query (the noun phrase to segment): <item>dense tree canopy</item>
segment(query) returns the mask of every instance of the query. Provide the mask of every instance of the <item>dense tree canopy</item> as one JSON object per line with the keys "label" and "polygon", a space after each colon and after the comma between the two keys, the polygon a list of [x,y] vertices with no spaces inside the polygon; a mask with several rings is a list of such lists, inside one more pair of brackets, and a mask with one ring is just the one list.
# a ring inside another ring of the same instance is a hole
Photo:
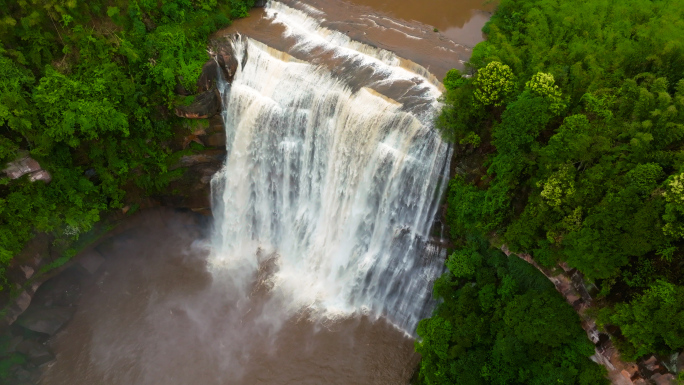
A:
{"label": "dense tree canopy", "polygon": [[124,185],[134,183],[147,193],[152,193],[175,176],[166,170],[169,150],[163,143],[173,135],[172,126],[178,122],[169,109],[178,99],[174,91],[180,86],[192,92],[207,56],[206,47],[209,34],[228,24],[231,17],[242,17],[253,4],[253,0],[162,0],[158,1],[88,0],[17,1],[0,0],[0,168],[21,154],[28,154],[53,175],[51,184],[29,182],[26,176],[18,180],[0,179],[0,289],[6,289],[3,271],[36,230],[52,232],[63,239],[74,239],[91,228],[104,210],[122,207],[125,201]]}
{"label": "dense tree canopy", "polygon": [[[578,2],[563,0],[502,0],[485,30],[488,40],[476,46],[464,74],[454,69],[445,77],[445,107],[437,122],[445,139],[456,143],[456,161],[468,167],[451,181],[448,194],[448,220],[453,238],[458,241],[469,234],[482,234],[517,252],[529,252],[540,264],[551,267],[562,261],[579,270],[600,289],[601,322],[621,327],[620,346],[629,359],[651,352],[667,353],[684,348],[681,310],[684,306],[684,185],[684,0],[593,0]],[[668,302],[661,300],[667,291]]]}
{"label": "dense tree canopy", "polygon": [[435,284],[435,294],[444,299],[431,318],[421,321],[418,328],[420,340],[415,349],[422,355],[420,379],[423,383],[432,385],[451,384],[467,385],[518,384],[605,384],[603,369],[588,358],[594,354],[594,347],[580,326],[578,317],[549,281],[532,266],[516,257],[507,257],[499,251],[471,244],[455,252],[447,260],[448,271]]}

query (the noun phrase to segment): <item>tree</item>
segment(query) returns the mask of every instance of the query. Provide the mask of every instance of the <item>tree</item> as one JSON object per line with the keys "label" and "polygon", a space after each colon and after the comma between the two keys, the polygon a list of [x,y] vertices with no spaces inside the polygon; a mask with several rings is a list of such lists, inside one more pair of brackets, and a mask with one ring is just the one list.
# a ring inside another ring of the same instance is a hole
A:
{"label": "tree", "polygon": [[621,343],[621,351],[631,359],[636,359],[649,353],[660,353],[664,354],[681,349],[684,345],[684,287],[671,284],[659,279],[643,294],[627,304],[618,304],[614,310],[606,309],[603,314],[602,320],[619,326],[626,341]]}
{"label": "tree", "polygon": [[514,76],[512,71],[509,66],[498,62],[491,62],[486,66],[479,70],[473,83],[475,87],[474,95],[479,102],[486,106],[490,105],[501,106],[504,100],[514,89]]}

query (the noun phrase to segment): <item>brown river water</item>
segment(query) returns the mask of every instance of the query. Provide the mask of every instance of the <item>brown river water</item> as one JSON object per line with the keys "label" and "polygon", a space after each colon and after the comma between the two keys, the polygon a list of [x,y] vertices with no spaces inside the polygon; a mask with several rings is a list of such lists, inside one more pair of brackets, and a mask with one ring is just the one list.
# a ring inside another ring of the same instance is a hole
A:
{"label": "brown river water", "polygon": [[[240,307],[230,287],[212,285],[212,276],[206,268],[207,253],[198,240],[203,238],[207,226],[197,214],[158,209],[139,213],[126,224],[127,229],[96,248],[107,259],[94,283],[85,288],[76,315],[50,344],[58,359],[46,366],[41,384],[81,385],[263,384],[398,384],[407,382],[417,361],[411,338],[383,321],[372,322],[363,317],[342,320],[333,324],[312,322],[304,315],[285,321],[277,334],[269,334],[269,327],[256,327],[249,311],[236,314],[233,310]],[[253,297],[263,295],[255,285]]]}
{"label": "brown river water", "polygon": [[[398,1],[376,0],[354,0],[350,2],[339,0],[281,0],[283,4],[305,12],[317,18],[322,27],[341,32],[355,40],[376,47],[391,51],[424,67],[440,80],[450,68],[462,69],[464,62],[468,60],[475,45],[484,40],[481,29],[488,20],[495,7],[490,0],[438,0],[428,3],[406,0]],[[296,42],[283,38],[284,30],[283,25],[274,24],[263,9],[252,9],[249,18],[237,20],[232,26],[222,31],[219,35],[240,32],[281,51],[288,51]]]}
{"label": "brown river water", "polygon": [[[57,358],[43,368],[42,385],[127,385],[196,384],[209,385],[246,384],[408,384],[420,358],[413,350],[413,331],[404,332],[383,319],[365,315],[330,318],[315,317],[303,310],[289,314],[285,320],[263,315],[282,314],[270,308],[279,302],[272,299],[268,282],[275,262],[268,256],[256,255],[259,262],[257,272],[238,284],[231,278],[212,271],[209,263],[211,219],[191,213],[165,209],[142,211],[126,221],[125,229],[98,246],[97,250],[106,260],[92,283],[85,287],[75,316],[49,343]],[[426,68],[439,80],[450,68],[461,67],[470,54],[472,46],[483,39],[479,30],[488,18],[492,7],[475,0],[435,1],[428,6],[412,1],[356,0],[351,3],[333,0],[283,1],[288,7],[308,12],[324,28],[341,32],[362,43],[394,52],[401,57]],[[218,35],[238,32],[282,52],[292,52],[297,43],[291,36],[283,36],[284,26],[270,22],[265,10],[253,9],[250,18],[239,20]],[[298,57],[315,63],[316,57]],[[333,56],[319,60],[335,63]]]}

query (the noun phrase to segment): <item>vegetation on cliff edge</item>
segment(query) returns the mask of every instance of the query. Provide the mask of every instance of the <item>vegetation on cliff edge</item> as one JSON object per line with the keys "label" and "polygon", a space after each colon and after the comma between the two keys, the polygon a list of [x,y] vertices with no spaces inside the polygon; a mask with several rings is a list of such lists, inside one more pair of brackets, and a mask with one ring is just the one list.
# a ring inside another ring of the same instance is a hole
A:
{"label": "vegetation on cliff edge", "polygon": [[589,359],[594,353],[594,347],[581,327],[577,315],[546,277],[525,261],[515,257],[508,257],[499,250],[491,248],[483,238],[470,238],[467,246],[453,253],[447,260],[448,272],[436,281],[434,288],[435,294],[444,300],[431,317],[420,322],[417,330],[420,340],[415,347],[422,357],[419,375],[421,384],[444,385],[450,384],[469,385],[521,384],[530,385],[565,384],[595,385],[608,383],[604,378],[604,369]]}
{"label": "vegetation on cliff edge", "polygon": [[[437,122],[446,140],[456,143],[457,174],[449,184],[447,221],[457,249],[450,261],[468,250],[467,237],[485,236],[496,245],[506,244],[513,252],[529,252],[539,264],[552,268],[563,262],[579,270],[596,289],[600,323],[611,328],[616,345],[627,359],[635,359],[649,353],[667,354],[684,349],[684,69],[684,0],[593,0],[578,2],[563,0],[503,0],[484,30],[488,39],[476,46],[464,73],[454,69],[445,76],[445,106]],[[464,299],[485,297],[492,288],[476,279],[471,289],[461,284],[435,291],[445,302],[418,332],[428,342],[432,322]],[[481,359],[496,360],[497,342],[491,354],[477,353],[477,344],[464,348],[455,340],[446,339],[444,349],[464,349],[467,355],[482,354]],[[429,380],[431,365],[442,362],[432,341],[420,372]],[[504,338],[510,325],[503,323],[498,333]],[[483,333],[472,331],[466,334],[477,341]]]}
{"label": "vegetation on cliff edge", "polygon": [[209,35],[230,22],[230,18],[244,17],[254,0],[145,0],[135,1],[113,0],[55,0],[51,1],[21,0],[0,0],[0,170],[8,162],[27,152],[52,174],[52,183],[30,182],[26,176],[14,181],[0,177],[0,291],[8,289],[4,271],[36,230],[54,233],[57,238],[69,242],[90,229],[104,211],[121,207],[127,202],[125,194],[126,186],[133,186],[147,194],[157,191],[178,174],[167,170],[168,142],[177,119],[171,112],[178,89],[193,92],[202,66],[207,59],[206,46]]}

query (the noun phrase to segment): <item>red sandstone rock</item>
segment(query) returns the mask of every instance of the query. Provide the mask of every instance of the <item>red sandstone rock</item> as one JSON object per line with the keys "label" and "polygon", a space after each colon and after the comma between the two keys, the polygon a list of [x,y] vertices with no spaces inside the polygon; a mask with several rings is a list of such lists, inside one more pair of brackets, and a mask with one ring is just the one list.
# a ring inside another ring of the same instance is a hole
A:
{"label": "red sandstone rock", "polygon": [[7,164],[7,168],[3,170],[7,175],[11,179],[16,179],[26,174],[41,170],[40,164],[35,160],[27,156],[16,160]]}
{"label": "red sandstone rock", "polygon": [[176,115],[180,117],[192,119],[203,119],[212,117],[220,112],[221,104],[221,97],[218,89],[215,87],[197,96],[192,104],[188,106],[178,106],[175,110]]}
{"label": "red sandstone rock", "polygon": [[648,370],[652,372],[657,370],[659,367],[657,358],[654,356],[652,356],[646,360],[642,362],[642,365]]}
{"label": "red sandstone rock", "polygon": [[29,176],[29,180],[32,182],[38,181],[42,181],[48,184],[51,180],[51,175],[48,171],[44,170],[40,170],[32,173]]}

